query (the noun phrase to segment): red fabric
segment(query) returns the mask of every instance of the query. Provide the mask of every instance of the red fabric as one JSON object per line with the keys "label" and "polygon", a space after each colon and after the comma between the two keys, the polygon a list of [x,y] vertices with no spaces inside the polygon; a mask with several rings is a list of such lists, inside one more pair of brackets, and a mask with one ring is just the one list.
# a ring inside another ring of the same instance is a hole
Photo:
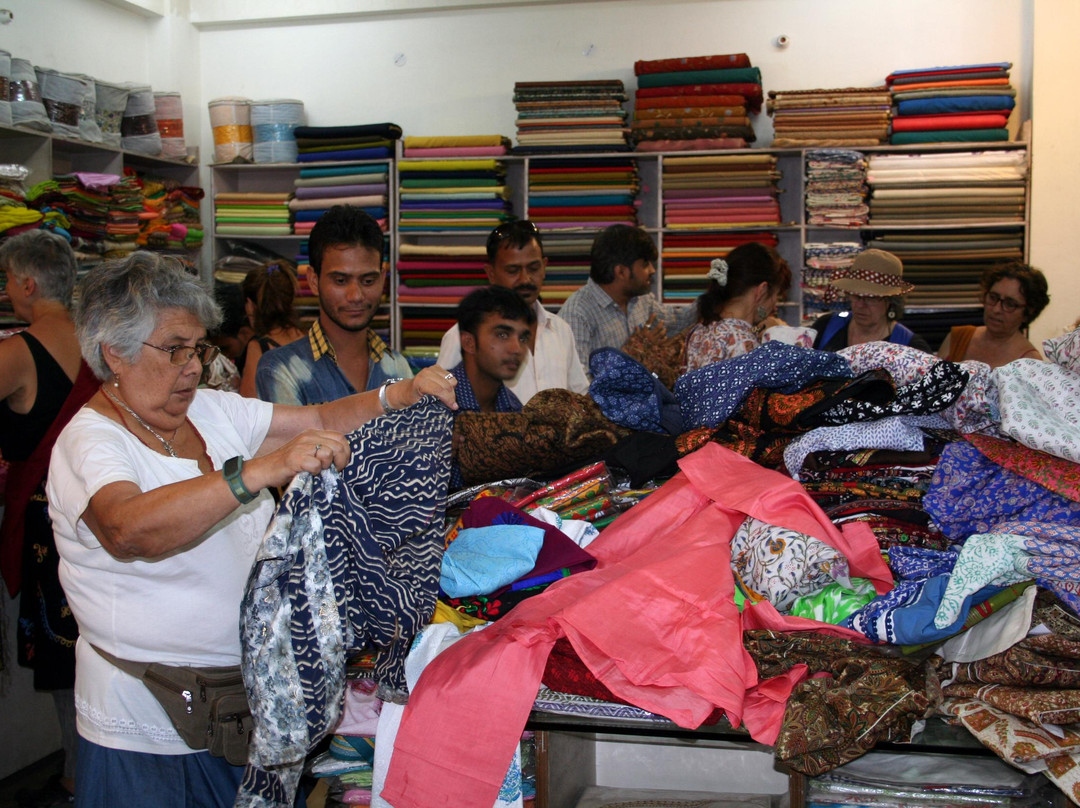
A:
{"label": "red fabric", "polygon": [[0,525],[0,572],[6,584],[10,596],[15,598],[21,587],[21,564],[25,524],[25,511],[31,497],[47,475],[52,448],[59,434],[74,415],[96,391],[100,383],[93,374],[88,365],[83,361],[73,385],[56,418],[30,457],[20,462],[10,461],[3,521]]}
{"label": "red fabric", "polygon": [[[643,502],[621,516],[588,547],[599,563],[594,570],[568,577],[522,603],[501,620],[455,644],[431,661],[411,694],[401,724],[382,797],[398,808],[428,808],[433,805],[487,805],[494,802],[530,710],[554,641],[566,636],[583,663],[615,696],[687,727],[697,727],[720,707],[734,727],[745,721],[752,737],[768,742],[778,733],[784,702],[800,673],[758,689],[756,667],[741,643],[742,621],[734,603],[734,583],[730,568],[730,539],[747,515],[815,536],[848,555],[852,575],[871,578],[881,587],[892,582],[870,530],[840,533],[798,483],[712,442],[679,461],[682,472]],[[776,616],[791,630],[804,630],[808,625],[835,633],[837,627]],[[431,738],[469,736],[470,744],[451,747],[431,743]]]}
{"label": "red fabric", "polygon": [[934,68],[918,71],[908,71],[890,74],[886,79],[886,84],[892,84],[896,79],[923,76],[929,77],[934,76],[945,76],[953,74],[971,73],[978,72],[990,72],[1004,69],[997,65],[987,65],[985,66],[963,66],[947,69]]}
{"label": "red fabric", "polygon": [[697,106],[724,107],[740,107],[745,108],[745,99],[743,95],[697,95],[692,98],[682,95],[666,94],[654,97],[640,96],[640,90],[634,106],[639,109],[680,108],[692,105]]}
{"label": "red fabric", "polygon": [[749,68],[751,64],[748,55],[744,53],[733,54],[670,58],[651,60],[637,60],[634,65],[635,76],[671,72],[722,69]]}
{"label": "red fabric", "polygon": [[902,116],[897,116],[892,119],[893,132],[952,130],[1002,128],[1007,126],[1008,114],[990,113],[984,113],[974,114],[963,113],[957,114]]}

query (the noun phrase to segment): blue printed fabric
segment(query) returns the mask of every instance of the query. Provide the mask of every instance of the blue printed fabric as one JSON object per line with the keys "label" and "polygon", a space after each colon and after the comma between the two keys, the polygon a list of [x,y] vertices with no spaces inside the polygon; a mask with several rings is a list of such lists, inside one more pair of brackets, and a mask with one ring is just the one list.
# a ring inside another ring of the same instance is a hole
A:
{"label": "blue printed fabric", "polygon": [[901,546],[893,546],[888,549],[889,567],[896,576],[905,580],[917,580],[950,573],[959,555],[958,551],[942,551],[919,547]]}
{"label": "blue printed fabric", "polygon": [[950,575],[939,575],[927,579],[902,581],[890,592],[875,599],[858,611],[846,618],[842,625],[864,634],[872,641],[903,645],[915,645],[938,642],[960,631],[972,605],[984,601],[1002,589],[998,587],[986,587],[964,599],[957,620],[943,629],[935,628],[934,620],[949,580]]}
{"label": "blue printed fabric", "polygon": [[784,463],[792,479],[799,480],[802,466],[807,456],[818,451],[845,451],[865,449],[891,449],[901,451],[920,451],[924,449],[924,433],[916,426],[910,425],[901,417],[891,417],[871,422],[819,427],[796,438],[783,450]]}
{"label": "blue printed fabric", "polygon": [[966,617],[966,599],[974,593],[987,586],[1003,587],[1031,580],[1031,576],[1026,570],[1026,555],[1023,549],[1023,538],[1009,534],[989,533],[970,536],[964,543],[950,576],[935,617],[935,625],[941,629]]}
{"label": "blue printed fabric", "polygon": [[1070,501],[1033,481],[1005,469],[984,456],[969,442],[948,444],[943,451],[922,504],[939,530],[954,542],[974,534],[991,532],[998,523],[1007,520],[1026,520],[1080,526],[1080,503]]}
{"label": "blue printed fabric", "polygon": [[1030,554],[1026,561],[1027,571],[1035,578],[1037,585],[1051,591],[1076,612],[1080,614],[1080,526],[1032,521],[1015,520],[998,523],[994,528],[994,532],[1018,535],[1023,538],[1025,551]]}
{"label": "blue printed fabric", "polygon": [[777,389],[785,393],[794,393],[819,378],[853,378],[851,366],[844,358],[835,353],[792,346],[776,341],[769,341],[753,351],[735,358],[708,365],[683,375],[676,382],[675,391],[686,430],[704,426],[715,428],[728,419],[742,404],[747,395],[755,388]]}
{"label": "blue printed fabric", "polygon": [[242,670],[255,723],[248,764],[235,805],[243,808],[292,806],[305,754],[336,726],[343,699],[346,655],[367,648],[377,650],[376,674],[382,698],[400,699],[405,690],[404,664],[411,639],[434,612],[443,546],[442,533],[451,445],[451,412],[432,398],[410,408],[372,420],[350,435],[351,462],[340,473],[329,469],[317,477],[300,473],[288,488],[263,541],[246,588],[241,611]]}
{"label": "blue printed fabric", "polygon": [[947,96],[901,100],[897,103],[899,115],[931,115],[955,113],[989,111],[1008,111],[1014,109],[1016,99],[1007,95],[977,95],[975,96]]}
{"label": "blue printed fabric", "polygon": [[622,351],[612,348],[599,348],[590,355],[589,366],[593,380],[589,389],[589,395],[609,420],[633,430],[677,435],[683,431],[683,422],[675,396],[645,366]]}

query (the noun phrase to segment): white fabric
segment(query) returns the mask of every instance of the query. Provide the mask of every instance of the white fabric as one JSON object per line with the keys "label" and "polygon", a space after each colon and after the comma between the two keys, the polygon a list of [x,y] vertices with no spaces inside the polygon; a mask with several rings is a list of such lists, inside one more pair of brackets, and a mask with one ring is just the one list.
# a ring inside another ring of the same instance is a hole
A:
{"label": "white fabric", "polygon": [[[563,319],[547,311],[537,300],[533,305],[537,318],[536,330],[535,354],[528,350],[515,378],[505,383],[523,405],[539,391],[551,388],[567,389],[582,394],[588,393],[589,383],[580,361],[571,329]],[[443,335],[437,364],[449,370],[462,361],[459,329],[457,323]]]}
{"label": "white fabric", "polygon": [[[142,683],[115,668],[92,649],[90,642],[119,657],[135,661],[204,666],[234,665],[240,662],[239,620],[240,605],[250,568],[275,504],[266,490],[213,527],[197,545],[156,560],[119,560],[108,553],[81,520],[92,496],[109,483],[131,481],[145,491],[200,476],[196,461],[154,453],[120,425],[84,406],[62,432],[53,450],[47,490],[60,563],[59,576],[81,631],[76,650],[76,702],[80,736],[108,748],[164,754],[180,754],[192,752],[177,735],[162,708]],[[258,400],[212,390],[198,389],[187,415],[204,440],[215,470],[233,456],[253,457],[269,430],[273,406]]]}
{"label": "white fabric", "polygon": [[1005,605],[1001,610],[995,612],[966,631],[947,640],[937,652],[948,663],[963,663],[974,662],[1005,651],[1027,636],[1031,622],[1037,588],[1031,585],[1014,601]]}
{"label": "white fabric", "polygon": [[997,384],[1002,432],[1026,446],[1080,464],[1080,375],[1059,365],[1034,359],[1019,359],[994,369],[991,375]]}
{"label": "white fabric", "polygon": [[530,508],[528,512],[533,518],[554,526],[583,549],[599,536],[599,532],[590,521],[580,520],[564,519],[552,510],[539,506],[534,508]]}

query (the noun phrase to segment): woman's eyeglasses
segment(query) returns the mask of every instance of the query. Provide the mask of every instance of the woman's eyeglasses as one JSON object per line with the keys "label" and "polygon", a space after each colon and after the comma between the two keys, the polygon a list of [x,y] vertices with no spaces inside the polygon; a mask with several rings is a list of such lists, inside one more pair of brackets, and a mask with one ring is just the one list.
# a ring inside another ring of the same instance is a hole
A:
{"label": "woman's eyeglasses", "polygon": [[985,301],[988,307],[992,307],[999,304],[1005,312],[1012,313],[1024,307],[1025,304],[1008,297],[1003,297],[992,291],[988,291],[985,296]]}
{"label": "woman's eyeglasses", "polygon": [[201,365],[205,367],[214,361],[220,353],[218,346],[200,342],[193,346],[187,345],[179,345],[167,347],[163,347],[144,342],[142,344],[169,354],[171,364],[180,367],[187,365],[192,359],[197,356]]}

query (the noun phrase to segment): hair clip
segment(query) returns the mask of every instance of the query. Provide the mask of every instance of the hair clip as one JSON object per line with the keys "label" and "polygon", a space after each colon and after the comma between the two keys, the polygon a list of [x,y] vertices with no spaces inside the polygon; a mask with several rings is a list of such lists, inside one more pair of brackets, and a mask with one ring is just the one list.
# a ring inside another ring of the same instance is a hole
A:
{"label": "hair clip", "polygon": [[712,260],[710,264],[710,268],[706,276],[709,279],[716,281],[719,286],[725,286],[728,278],[728,264],[724,259],[718,258]]}
{"label": "hair clip", "polygon": [[267,274],[272,274],[280,269],[280,265],[277,263],[273,263],[266,266]]}

